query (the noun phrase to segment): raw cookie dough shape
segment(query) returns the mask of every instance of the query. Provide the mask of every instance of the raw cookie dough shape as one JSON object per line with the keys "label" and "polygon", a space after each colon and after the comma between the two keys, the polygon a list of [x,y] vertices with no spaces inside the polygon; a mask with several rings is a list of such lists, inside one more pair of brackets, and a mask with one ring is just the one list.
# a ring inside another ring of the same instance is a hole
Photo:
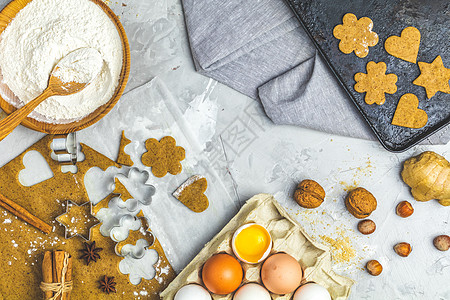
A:
{"label": "raw cookie dough shape", "polygon": [[168,173],[175,175],[181,173],[182,167],[180,161],[184,160],[185,156],[185,149],[179,146],[176,146],[176,142],[174,138],[170,136],[166,136],[159,141],[153,138],[147,140],[145,144],[146,148],[148,151],[143,154],[141,158],[142,162],[145,166],[151,167],[153,175],[160,178],[165,176]]}
{"label": "raw cookie dough shape", "polygon": [[411,128],[420,128],[424,127],[427,123],[428,119],[427,113],[423,110],[418,108],[419,102],[418,98],[413,94],[408,93],[402,96],[399,101],[391,124],[393,125]]}
{"label": "raw cookie dough shape", "polygon": [[429,99],[435,95],[438,91],[449,94],[450,92],[450,86],[449,82],[450,78],[450,69],[443,66],[443,62],[441,56],[437,56],[432,63],[418,62],[419,70],[420,68],[421,73],[413,82],[415,85],[424,87],[426,91],[427,98]]}
{"label": "raw cookie dough shape", "polygon": [[393,56],[401,59],[415,64],[417,60],[418,52],[419,52],[421,35],[419,30],[414,27],[408,27],[403,29],[400,36],[391,36],[387,38],[384,45],[386,52]]}
{"label": "raw cookie dough shape", "polygon": [[119,149],[119,151],[117,159],[117,163],[123,165],[132,167],[133,163],[129,154],[125,153],[124,149],[125,147],[126,146],[131,143],[131,142],[132,141],[125,137],[124,131],[122,131],[120,144]]}
{"label": "raw cookie dough shape", "polygon": [[91,237],[91,229],[101,223],[93,216],[93,207],[91,202],[89,201],[79,205],[69,200],[67,200],[65,204],[66,206],[66,212],[56,218],[57,222],[65,228],[65,233],[64,235],[67,240],[73,237],[78,236],[82,238],[87,241],[89,241]]}
{"label": "raw cookie dough shape", "polygon": [[370,105],[374,103],[381,105],[386,101],[385,93],[394,94],[397,90],[396,81],[397,83],[397,76],[394,74],[386,74],[387,65],[383,62],[376,63],[371,60],[366,66],[367,73],[356,73],[354,77],[356,83],[354,87],[355,91],[362,93],[366,92],[365,98],[365,102]]}
{"label": "raw cookie dough shape", "polygon": [[[41,259],[45,250],[58,249],[73,253],[84,248],[84,239],[78,238],[64,239],[64,227],[57,225],[55,218],[64,212],[64,208],[58,203],[58,199],[70,199],[79,204],[89,199],[83,183],[84,174],[92,167],[98,167],[104,170],[111,166],[120,167],[117,163],[86,145],[83,145],[84,160],[77,163],[78,172],[74,174],[61,172],[60,165],[51,158],[51,150],[49,146],[53,139],[53,135],[47,135],[9,162],[0,168],[0,189],[3,195],[13,200],[49,224],[54,224],[55,231],[47,235],[29,226],[24,225],[22,221],[17,219],[7,212],[0,214],[0,224],[3,224],[0,233],[0,239],[3,245],[12,245],[7,247],[2,247],[0,258],[0,275],[2,279],[0,283],[0,294],[6,299],[42,299],[42,292],[38,287],[42,279],[41,270]],[[159,293],[176,276],[159,242],[155,242],[152,247],[158,250],[159,260],[156,266],[156,277],[151,280],[143,280],[138,286],[130,283],[128,276],[124,276],[117,267],[121,259],[114,251],[116,243],[100,233],[100,226],[94,226],[91,231],[91,240],[95,240],[97,246],[103,248],[102,258],[95,263],[86,267],[84,260],[78,259],[73,260],[74,284],[72,295],[76,295],[77,299],[103,299],[104,295],[98,288],[97,279],[102,277],[107,272],[109,276],[115,276],[119,293],[108,295],[109,299],[123,299],[124,295],[132,295],[144,290],[148,293],[147,299],[160,300]],[[54,177],[30,187],[23,187],[17,180],[18,173],[23,167],[22,161],[24,154],[32,150],[36,150],[44,157],[54,173]],[[25,273],[26,277],[18,276]],[[14,242],[18,247],[13,247]]]}
{"label": "raw cookie dough shape", "polygon": [[340,40],[339,45],[339,49],[346,54],[350,54],[353,50],[357,57],[363,58],[367,56],[369,52],[369,47],[377,44],[379,39],[377,33],[372,32],[373,24],[372,20],[366,17],[363,17],[358,20],[354,14],[348,13],[343,17],[343,24],[336,25],[333,31],[333,35]]}
{"label": "raw cookie dough shape", "polygon": [[207,181],[205,177],[198,175],[194,175],[181,185],[172,195],[181,202],[187,207],[191,210],[198,213],[202,212],[208,208],[209,204],[208,199],[204,193],[207,188]]}

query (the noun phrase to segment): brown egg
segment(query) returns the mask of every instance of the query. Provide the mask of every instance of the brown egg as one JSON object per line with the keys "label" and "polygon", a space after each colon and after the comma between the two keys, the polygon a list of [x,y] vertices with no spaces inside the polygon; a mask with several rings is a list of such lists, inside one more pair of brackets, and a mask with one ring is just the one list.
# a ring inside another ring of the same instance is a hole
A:
{"label": "brown egg", "polygon": [[261,278],[263,283],[268,290],[275,294],[287,294],[295,291],[300,284],[303,276],[303,271],[298,261],[288,254],[282,253],[271,255],[264,263],[261,270]]}
{"label": "brown egg", "polygon": [[216,294],[223,295],[231,293],[237,289],[241,283],[243,278],[243,270],[240,264],[233,256],[223,253],[221,254],[217,254],[209,258],[203,266],[202,277],[203,282],[208,290]]}

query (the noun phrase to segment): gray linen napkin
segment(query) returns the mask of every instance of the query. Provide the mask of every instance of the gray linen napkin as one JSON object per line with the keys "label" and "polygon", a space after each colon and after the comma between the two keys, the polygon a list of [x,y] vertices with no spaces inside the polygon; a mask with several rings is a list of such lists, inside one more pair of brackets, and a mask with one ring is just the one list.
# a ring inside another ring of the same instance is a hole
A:
{"label": "gray linen napkin", "polygon": [[[361,115],[315,49],[309,38],[289,8],[283,0],[254,0],[250,1],[234,0],[182,0],[192,54],[197,71],[222,83],[252,98],[260,100],[269,118],[276,124],[289,124],[344,136],[374,140],[375,136]],[[422,142],[424,144],[446,144],[450,139],[450,125],[446,127]]]}

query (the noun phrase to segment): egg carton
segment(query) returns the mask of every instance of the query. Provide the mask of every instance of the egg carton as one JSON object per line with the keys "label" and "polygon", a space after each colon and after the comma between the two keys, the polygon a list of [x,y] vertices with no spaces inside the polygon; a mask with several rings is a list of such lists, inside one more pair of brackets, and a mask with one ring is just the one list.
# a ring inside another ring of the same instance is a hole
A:
{"label": "egg carton", "polygon": [[[267,228],[271,235],[273,242],[273,247],[270,254],[284,252],[289,254],[299,261],[305,274],[301,284],[313,281],[325,287],[329,292],[333,300],[340,300],[347,299],[354,281],[348,278],[339,275],[331,270],[332,264],[330,251],[327,246],[314,242],[305,232],[298,222],[289,215],[278,203],[271,194],[259,194],[249,199],[246,203],[232,220],[216,235],[182,271],[161,294],[162,300],[173,300],[177,291],[185,285],[193,283],[199,284],[205,287],[201,278],[202,267],[208,258],[217,253],[227,253],[235,257],[231,247],[231,242],[234,232],[241,226],[248,223],[257,223]],[[248,264],[240,261],[244,271],[244,277],[241,285],[251,282],[262,284],[260,273],[263,262],[256,264]],[[271,298],[275,300],[287,300],[292,298],[293,293],[282,295],[271,294]],[[214,300],[232,299],[234,293],[226,295],[210,294]]]}

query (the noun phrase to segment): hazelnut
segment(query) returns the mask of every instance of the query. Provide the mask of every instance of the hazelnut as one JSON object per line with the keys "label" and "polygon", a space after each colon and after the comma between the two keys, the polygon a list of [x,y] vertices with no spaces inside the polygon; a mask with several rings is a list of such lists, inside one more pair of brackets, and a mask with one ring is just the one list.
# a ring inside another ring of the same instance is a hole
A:
{"label": "hazelnut", "polygon": [[365,220],[363,220],[358,223],[358,229],[362,234],[367,235],[371,234],[375,231],[376,227],[376,223],[369,219]]}
{"label": "hazelnut", "polygon": [[396,210],[397,215],[398,215],[403,218],[406,218],[412,215],[414,211],[414,210],[411,204],[407,201],[402,201],[397,205]]}
{"label": "hazelnut", "polygon": [[295,191],[294,196],[295,201],[301,206],[305,208],[316,208],[321,205],[324,200],[325,196],[325,192],[321,185],[316,182],[312,180],[307,179],[299,183]]}
{"label": "hazelnut", "polygon": [[450,237],[447,235],[440,235],[435,238],[433,242],[435,247],[439,250],[442,251],[446,251],[450,249]]}
{"label": "hazelnut", "polygon": [[380,275],[383,269],[382,265],[376,260],[369,260],[371,261],[367,262],[366,267],[367,270],[370,275],[376,276]]}
{"label": "hazelnut", "polygon": [[405,242],[403,242],[396,244],[394,247],[395,252],[400,256],[403,257],[408,257],[412,250],[412,248],[410,244]]}

